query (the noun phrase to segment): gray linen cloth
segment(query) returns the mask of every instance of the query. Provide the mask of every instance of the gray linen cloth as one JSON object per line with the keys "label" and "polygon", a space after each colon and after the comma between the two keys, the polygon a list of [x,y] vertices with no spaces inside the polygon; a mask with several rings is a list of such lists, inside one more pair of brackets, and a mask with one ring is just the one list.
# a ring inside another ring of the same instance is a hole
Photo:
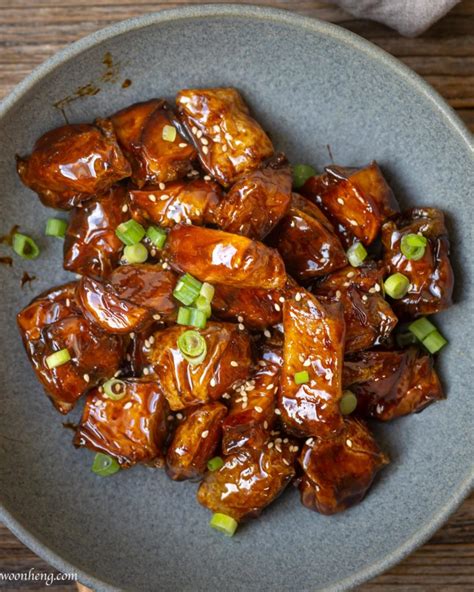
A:
{"label": "gray linen cloth", "polygon": [[360,18],[366,18],[380,22],[395,29],[405,36],[415,36],[421,34],[444,15],[460,1],[458,0],[326,0],[338,5],[345,10]]}

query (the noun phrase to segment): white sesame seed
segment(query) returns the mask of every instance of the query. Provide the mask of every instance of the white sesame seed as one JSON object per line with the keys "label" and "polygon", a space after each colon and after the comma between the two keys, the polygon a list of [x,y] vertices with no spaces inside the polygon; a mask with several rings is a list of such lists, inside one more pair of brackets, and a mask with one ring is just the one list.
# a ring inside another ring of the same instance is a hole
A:
{"label": "white sesame seed", "polygon": [[283,463],[288,466],[290,465],[289,461],[287,459],[283,459]]}
{"label": "white sesame seed", "polygon": [[282,438],[279,437],[275,439],[275,443],[280,443],[282,442]]}
{"label": "white sesame seed", "polygon": [[161,319],[161,315],[159,314],[154,314],[153,317],[154,320],[159,320]]}
{"label": "white sesame seed", "polygon": [[215,133],[220,133],[220,129],[219,124],[218,126],[217,124],[213,126],[213,129]]}
{"label": "white sesame seed", "polygon": [[280,305],[277,303],[275,303],[274,306],[275,310],[279,312],[281,309]]}
{"label": "white sesame seed", "polygon": [[210,143],[209,142],[204,136],[201,140],[201,143],[205,146],[206,146]]}
{"label": "white sesame seed", "polygon": [[130,332],[129,335],[131,339],[134,339],[135,338],[135,334],[134,332]]}
{"label": "white sesame seed", "polygon": [[270,449],[273,448],[274,444],[273,442],[269,442],[267,446],[269,450]]}
{"label": "white sesame seed", "polygon": [[314,441],[313,438],[308,438],[305,442],[306,445],[310,446],[312,445]]}
{"label": "white sesame seed", "polygon": [[203,146],[202,149],[203,154],[207,155],[209,151],[207,146]]}
{"label": "white sesame seed", "polygon": [[201,130],[198,130],[196,134],[197,138],[200,139],[202,137],[203,133]]}
{"label": "white sesame seed", "polygon": [[362,297],[362,301],[365,302],[369,301],[368,300],[368,296],[367,295],[363,295]]}
{"label": "white sesame seed", "polygon": [[379,284],[377,284],[379,283],[375,284],[374,288],[376,292],[380,292],[381,288]]}
{"label": "white sesame seed", "polygon": [[178,146],[180,148],[186,148],[187,146],[187,144],[183,142],[184,143],[179,143]]}
{"label": "white sesame seed", "polygon": [[298,292],[295,296],[295,300],[298,302],[300,301],[302,297],[301,293]]}
{"label": "white sesame seed", "polygon": [[238,325],[238,329],[242,331],[246,329],[245,328],[244,324],[240,323]]}
{"label": "white sesame seed", "polygon": [[227,152],[228,148],[227,145],[224,144],[222,147],[222,152],[225,152],[223,153]]}
{"label": "white sesame seed", "polygon": [[352,441],[349,439],[346,440],[346,445],[350,448],[352,448]]}
{"label": "white sesame seed", "polygon": [[242,316],[240,314],[237,318],[237,321],[240,323],[242,323],[244,320]]}
{"label": "white sesame seed", "polygon": [[151,256],[154,257],[156,256],[157,252],[155,248],[152,248],[150,251]]}
{"label": "white sesame seed", "polygon": [[347,273],[347,277],[350,278],[354,277],[355,273],[354,271],[349,271],[351,272]]}
{"label": "white sesame seed", "polygon": [[152,194],[151,193],[148,197],[148,199],[152,202],[156,202],[156,195]]}
{"label": "white sesame seed", "polygon": [[265,361],[263,360],[259,360],[258,363],[259,366],[263,367],[267,365]]}
{"label": "white sesame seed", "polygon": [[202,432],[201,437],[202,438],[204,439],[208,437],[209,433],[209,430],[206,430]]}
{"label": "white sesame seed", "polygon": [[160,196],[160,200],[163,201],[168,200],[170,196],[167,194],[163,194]]}
{"label": "white sesame seed", "polygon": [[169,268],[169,266],[167,262],[165,260],[162,264],[162,268],[165,270]]}
{"label": "white sesame seed", "polygon": [[121,211],[125,213],[125,211],[126,213],[128,209],[128,205],[126,204],[124,204],[121,209]]}
{"label": "white sesame seed", "polygon": [[371,295],[372,294],[376,293],[375,287],[370,288],[368,291]]}
{"label": "white sesame seed", "polygon": [[267,329],[265,329],[263,333],[266,338],[270,338],[271,336],[271,332]]}
{"label": "white sesame seed", "polygon": [[263,426],[265,430],[268,429],[268,422],[266,421],[264,421]]}
{"label": "white sesame seed", "polygon": [[125,403],[125,405],[123,407],[124,410],[129,409],[132,407],[132,402],[128,401],[130,402]]}
{"label": "white sesame seed", "polygon": [[167,418],[168,421],[172,421],[174,418],[174,416],[172,415],[168,415]]}
{"label": "white sesame seed", "polygon": [[67,298],[66,301],[66,307],[70,307],[71,306],[71,302],[69,298]]}
{"label": "white sesame seed", "polygon": [[209,182],[210,180],[211,182],[211,177],[209,175],[205,175],[203,178],[204,180]]}
{"label": "white sesame seed", "polygon": [[121,370],[119,370],[115,372],[114,377],[116,377],[120,376],[121,372]]}
{"label": "white sesame seed", "polygon": [[196,126],[193,126],[191,130],[193,135],[197,135],[196,134],[198,130]]}
{"label": "white sesame seed", "polygon": [[145,367],[143,370],[143,374],[146,375],[148,375],[150,371],[149,372],[149,368]]}
{"label": "white sesame seed", "polygon": [[257,413],[262,413],[263,411],[263,409],[259,406],[255,406],[254,408]]}
{"label": "white sesame seed", "polygon": [[89,373],[88,375],[87,373],[83,375],[83,379],[84,379],[86,383],[89,383],[90,379]]}
{"label": "white sesame seed", "polygon": [[232,396],[228,393],[224,393],[222,396],[223,399],[230,399],[231,397]]}
{"label": "white sesame seed", "polygon": [[242,404],[242,409],[246,409],[246,408],[248,404],[249,403],[245,402]]}
{"label": "white sesame seed", "polygon": [[306,359],[303,353],[300,353],[298,357],[300,362],[303,363],[305,360]]}
{"label": "white sesame seed", "polygon": [[150,343],[146,338],[144,342],[145,347],[149,347],[150,345]]}
{"label": "white sesame seed", "polygon": [[178,420],[182,420],[183,419],[183,415],[182,413],[178,413],[177,412],[176,417]]}
{"label": "white sesame seed", "polygon": [[230,363],[231,366],[233,367],[237,367],[238,365],[238,363],[234,360],[233,359]]}
{"label": "white sesame seed", "polygon": [[216,379],[215,378],[211,378],[210,381],[210,385],[211,387],[215,387],[217,383]]}
{"label": "white sesame seed", "polygon": [[155,339],[153,335],[151,336],[150,336],[148,340],[150,345],[154,343]]}
{"label": "white sesame seed", "polygon": [[279,452],[281,453],[282,452],[282,448],[281,448],[280,444],[275,444],[275,449]]}
{"label": "white sesame seed", "polygon": [[285,444],[289,442],[289,439],[288,438],[284,438],[283,440],[283,444],[284,442]]}
{"label": "white sesame seed", "polygon": [[275,414],[280,416],[281,414],[281,413],[280,409],[275,409],[274,414],[275,412]]}
{"label": "white sesame seed", "polygon": [[158,184],[160,190],[163,191],[164,191],[166,187],[165,183],[161,182],[160,181],[159,186]]}
{"label": "white sesame seed", "polygon": [[270,384],[266,387],[266,390],[272,390],[270,389],[274,388],[274,384],[272,383]]}
{"label": "white sesame seed", "polygon": [[337,300],[338,298],[338,301],[341,297],[341,291],[339,290],[337,290],[335,294]]}
{"label": "white sesame seed", "polygon": [[344,200],[341,198],[337,198],[337,202],[341,205],[344,205]]}

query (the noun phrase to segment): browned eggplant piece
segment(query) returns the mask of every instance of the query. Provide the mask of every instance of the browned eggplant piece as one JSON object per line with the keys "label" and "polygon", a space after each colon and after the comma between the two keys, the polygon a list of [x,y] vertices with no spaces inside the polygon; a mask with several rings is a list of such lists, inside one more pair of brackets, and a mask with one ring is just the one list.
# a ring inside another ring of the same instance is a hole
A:
{"label": "browned eggplant piece", "polygon": [[221,202],[217,212],[216,223],[224,231],[243,235],[258,240],[263,240],[277,224],[285,214],[290,204],[292,183],[291,171],[288,165],[278,162],[240,176],[229,192]]}
{"label": "browned eggplant piece", "polygon": [[343,372],[343,385],[355,393],[358,401],[357,408],[357,415],[375,418],[382,421],[388,421],[397,417],[420,411],[433,402],[444,398],[443,389],[433,365],[432,357],[416,348],[410,348],[402,351],[368,351],[350,355],[345,361]]}
{"label": "browned eggplant piece", "polygon": [[271,441],[261,450],[244,449],[225,457],[225,463],[219,470],[207,473],[199,488],[197,496],[199,503],[214,512],[224,513],[238,521],[257,517],[263,509],[278,497],[293,478],[295,474],[294,464],[297,447],[289,443],[277,443]]}
{"label": "browned eggplant piece", "polygon": [[305,184],[302,190],[303,195],[309,198],[321,208],[333,224],[342,242],[346,247],[353,243],[354,237],[367,245],[371,244],[377,236],[384,221],[399,209],[392,192],[385,180],[378,164],[374,161],[370,165],[360,168],[346,168],[333,165],[325,168],[324,174],[310,178]]}
{"label": "browned eggplant piece", "polygon": [[373,437],[364,424],[357,420],[350,418],[345,420],[344,431],[334,438],[328,439],[322,439],[312,438],[307,441],[299,457],[299,461],[304,473],[299,485],[302,503],[308,508],[323,514],[330,515],[344,510],[360,502],[366,494],[379,470],[390,461],[380,449]]}
{"label": "browned eggplant piece", "polygon": [[384,267],[372,263],[362,267],[356,268],[348,266],[330,275],[317,285],[314,290],[317,296],[327,302],[341,302],[343,307],[346,330],[346,336],[345,349],[346,353],[360,351],[385,342],[396,325],[398,320],[391,307],[382,296]]}
{"label": "browned eggplant piece", "polygon": [[[449,241],[443,212],[434,208],[413,208],[385,224],[382,229],[382,240],[384,248],[384,260],[391,273],[400,272],[410,280],[410,286],[407,294],[402,299],[393,301],[393,306],[396,312],[404,317],[409,316],[413,317],[433,314],[451,306],[454,281],[454,276],[449,257]],[[420,233],[428,239],[423,257],[418,260],[408,259],[401,253],[400,245],[403,235]]]}
{"label": "browned eggplant piece", "polygon": [[291,203],[291,207],[273,233],[269,236],[269,244],[277,248],[283,259],[288,271],[292,276],[301,281],[324,275],[343,267],[347,264],[346,254],[339,239],[336,235],[333,227],[318,207],[307,199],[293,192]]}
{"label": "browned eggplant piece", "polygon": [[222,422],[227,412],[226,406],[218,402],[214,402],[202,405],[187,412],[183,420],[177,427],[167,453],[167,473],[174,480],[192,479],[201,477],[207,469],[207,461],[212,458],[219,444],[222,432]]}
{"label": "browned eggplant piece", "polygon": [[[106,334],[90,325],[82,316],[75,301],[76,283],[71,283],[41,294],[17,315],[17,321],[28,356],[38,378],[43,385],[54,406],[62,413],[68,413],[74,406],[79,397],[100,381],[111,377],[119,369],[125,353],[125,344],[121,338]],[[72,360],[51,370],[46,363],[46,358],[53,353],[67,348]]]}
{"label": "browned eggplant piece", "polygon": [[176,269],[182,272],[187,272],[202,281],[217,283],[244,288],[254,288],[275,289],[282,288],[286,282],[286,271],[282,260],[276,250],[272,249],[257,241],[252,240],[245,237],[213,229],[187,225],[177,225],[170,231],[166,245],[171,265]]}
{"label": "browned eggplant piece", "polygon": [[144,344],[142,355],[145,365],[143,372],[153,372],[158,378],[172,410],[178,410],[212,400],[216,400],[236,382],[247,378],[251,362],[249,337],[247,333],[238,329],[236,325],[210,322],[200,332],[207,344],[207,354],[202,363],[194,365],[187,361],[180,350],[177,343],[179,336],[190,328],[183,326],[175,326],[154,333],[152,341]]}
{"label": "browned eggplant piece", "polygon": [[77,301],[84,315],[91,323],[95,324],[108,333],[125,334],[141,330],[153,321],[151,310],[134,304],[118,297],[116,293],[108,286],[90,278],[82,277],[78,284],[76,292]]}
{"label": "browned eggplant piece", "polygon": [[173,291],[177,282],[177,276],[173,271],[154,264],[135,264],[121,266],[115,269],[107,280],[119,298],[126,300],[136,305],[152,311],[154,320],[169,320],[174,318],[177,310],[177,303],[173,297]]}
{"label": "browned eggplant piece", "polygon": [[256,450],[260,450],[269,438],[275,419],[276,395],[279,386],[280,370],[279,365],[262,360],[257,368],[248,381],[239,387],[232,399],[229,413],[223,423],[222,449],[224,454],[229,454],[243,447],[250,447]]}
{"label": "browned eggplant piece", "polygon": [[47,132],[36,142],[32,154],[24,158],[17,157],[17,171],[23,183],[37,193],[43,204],[49,207],[66,210],[95,195],[106,191],[115,183],[131,175],[131,167],[120,150],[110,120],[100,120],[94,125],[85,124],[67,125]]}
{"label": "browned eggplant piece", "polygon": [[115,235],[115,230],[119,224],[130,218],[126,205],[127,193],[124,187],[116,186],[105,193],[73,209],[64,244],[64,268],[70,271],[96,278],[100,278],[108,276],[114,268],[118,266],[124,246],[121,240]]}
{"label": "browned eggplant piece", "polygon": [[214,284],[215,292],[212,304],[213,314],[221,319],[242,322],[248,327],[256,330],[265,328],[281,322],[282,316],[282,305],[280,301],[284,292],[281,290],[268,290],[256,288],[239,288],[218,284]]}
{"label": "browned eggplant piece", "polygon": [[216,209],[222,197],[222,191],[216,183],[199,179],[189,181],[178,181],[168,184],[164,187],[154,186],[148,186],[138,190],[131,190],[129,194],[130,208],[133,217],[141,223],[150,221],[163,227],[171,227],[180,222],[199,225],[214,223]]}
{"label": "browned eggplant piece", "polygon": [[123,397],[118,400],[113,400],[107,396],[102,387],[97,387],[88,394],[81,421],[74,438],[74,444],[79,447],[84,446],[92,450],[114,457],[123,468],[128,467],[140,462],[159,467],[164,465],[164,447],[168,433],[167,418],[169,411],[168,404],[157,383],[141,379],[127,378],[121,380],[117,386],[123,393]]}
{"label": "browned eggplant piece", "polygon": [[[342,372],[345,328],[342,310],[339,304],[325,306],[311,294],[302,289],[285,301],[283,308],[284,346],[283,356],[284,360],[282,370],[278,405],[283,423],[289,432],[302,436],[334,437],[343,429],[343,419],[338,405],[342,395]],[[295,375],[307,371],[310,380],[301,384],[296,384]]]}
{"label": "browned eggplant piece", "polygon": [[196,150],[183,135],[179,121],[163,99],[153,99],[146,102],[134,104],[114,114],[111,118],[118,140],[127,157],[132,165],[132,180],[139,188],[147,183],[166,183],[182,177],[192,170],[192,163],[196,158]]}
{"label": "browned eggplant piece", "polygon": [[271,141],[257,122],[250,116],[248,108],[237,90],[233,88],[215,88],[211,89],[190,89],[179,91],[176,101],[181,118],[196,144],[200,161],[204,169],[220,183],[226,187],[230,186],[240,175],[257,168],[267,158],[272,156],[274,151]]}

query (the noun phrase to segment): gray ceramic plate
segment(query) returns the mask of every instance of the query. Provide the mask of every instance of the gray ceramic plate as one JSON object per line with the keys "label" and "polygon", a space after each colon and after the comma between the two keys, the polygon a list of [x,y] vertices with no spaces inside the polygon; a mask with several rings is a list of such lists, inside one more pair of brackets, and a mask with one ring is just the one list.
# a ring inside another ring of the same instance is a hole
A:
{"label": "gray ceramic plate", "polygon": [[[40,237],[48,212],[16,179],[14,152],[25,153],[40,134],[64,122],[55,102],[70,97],[63,105],[70,121],[78,122],[105,115],[132,102],[158,96],[173,96],[178,88],[232,84],[242,90],[257,117],[271,133],[277,146],[287,152],[293,161],[308,161],[319,167],[328,162],[327,144],[339,164],[365,163],[374,157],[381,163],[403,205],[435,205],[448,211],[457,277],[456,305],[437,320],[451,344],[441,355],[439,364],[449,398],[418,414],[375,429],[380,440],[393,459],[363,504],[335,517],[322,517],[303,508],[293,487],[256,521],[240,529],[236,537],[228,540],[208,527],[209,513],[195,502],[195,484],[170,482],[163,473],[139,467],[109,479],[99,479],[90,472],[91,453],[72,449],[71,435],[42,392],[24,355],[15,326],[15,313],[38,292],[69,277],[61,268],[61,244],[41,238],[42,256],[35,264],[16,261],[13,270],[1,265],[0,446],[0,518],[37,553],[62,571],[77,571],[81,580],[99,590],[228,591],[344,590],[390,567],[431,535],[467,494],[472,478],[474,398],[472,394],[472,273],[474,257],[472,236],[473,156],[469,133],[435,92],[398,62],[370,44],[338,27],[282,12],[248,6],[217,6],[187,7],[120,23],[74,44],[39,68],[5,101],[0,111],[2,230],[18,222],[24,230]],[[31,289],[20,290],[19,281],[23,268],[39,276]],[[123,79],[131,79],[132,85],[123,90]]]}

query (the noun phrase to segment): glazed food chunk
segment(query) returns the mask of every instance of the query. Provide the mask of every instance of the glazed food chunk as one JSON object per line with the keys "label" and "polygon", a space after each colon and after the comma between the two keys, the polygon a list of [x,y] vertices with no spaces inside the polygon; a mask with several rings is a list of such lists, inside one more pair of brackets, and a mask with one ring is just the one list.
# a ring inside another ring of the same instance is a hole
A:
{"label": "glazed food chunk", "polygon": [[217,213],[216,222],[221,229],[229,232],[243,235],[253,239],[262,240],[276,225],[286,212],[289,206],[291,197],[292,178],[289,166],[278,161],[272,165],[245,174],[239,177],[221,203]]}
{"label": "glazed food chunk", "polygon": [[388,302],[382,297],[383,291],[383,283],[384,267],[373,264],[368,264],[362,267],[356,268],[348,266],[328,276],[314,288],[314,293],[325,302],[341,302],[343,307],[346,330],[345,353],[360,351],[385,342],[398,322],[397,318]]}
{"label": "glazed food chunk", "polygon": [[247,382],[238,389],[231,401],[230,411],[223,424],[222,448],[225,455],[231,453],[242,447],[250,447],[259,451],[269,438],[270,431],[275,421],[276,394],[279,386],[280,366],[271,362],[262,361]]}
{"label": "glazed food chunk", "polygon": [[74,439],[74,444],[79,447],[84,446],[92,450],[103,453],[115,458],[122,467],[128,467],[140,462],[159,467],[164,465],[164,447],[168,433],[167,421],[168,405],[156,382],[151,382],[141,379],[127,378],[114,381],[113,389],[114,399],[110,398],[102,387],[97,387],[91,391],[87,397],[81,421]]}
{"label": "glazed food chunk", "polygon": [[347,264],[346,254],[339,239],[336,235],[333,227],[318,207],[300,195],[293,193],[290,208],[278,226],[269,238],[269,243],[276,247],[284,260],[288,272],[295,278],[302,281],[324,275],[343,267]]}
{"label": "glazed food chunk", "polygon": [[216,183],[199,179],[190,181],[178,181],[168,184],[164,187],[154,186],[148,186],[138,190],[131,190],[129,194],[131,215],[140,223],[153,223],[166,228],[171,228],[177,223],[183,222],[189,224],[201,225],[215,222],[215,211],[222,197],[221,189]]}
{"label": "glazed food chunk", "polygon": [[256,121],[250,116],[248,108],[237,90],[233,88],[216,88],[212,89],[201,89],[183,90],[178,93],[176,100],[179,113],[188,130],[192,135],[198,150],[199,159],[204,169],[221,184],[228,188],[242,174],[257,168],[267,158],[273,155],[274,151],[271,141]]}
{"label": "glazed food chunk", "polygon": [[302,503],[309,509],[328,515],[342,511],[360,502],[366,494],[379,470],[388,463],[388,458],[381,450],[364,424],[354,419],[346,419],[343,431],[337,436],[327,440],[312,438],[306,442],[299,458],[300,464],[304,473],[299,486]]}
{"label": "glazed food chunk", "polygon": [[192,163],[196,156],[195,148],[186,140],[180,125],[172,111],[163,99],[153,99],[149,101],[134,104],[114,114],[111,119],[120,145],[132,165],[132,180],[139,188],[147,183],[166,183],[182,177],[192,169]]}
{"label": "glazed food chunk", "polygon": [[324,174],[310,178],[305,184],[302,190],[303,195],[309,198],[321,208],[335,227],[343,243],[347,247],[352,243],[355,237],[366,245],[371,244],[377,236],[384,221],[399,209],[392,192],[375,161],[369,165],[360,169],[354,168],[346,168],[333,165],[325,168]]}
{"label": "glazed food chunk", "polygon": [[215,294],[212,302],[213,312],[219,319],[242,322],[247,326],[256,330],[265,328],[281,322],[282,316],[282,308],[281,299],[285,291],[279,290],[268,290],[256,288],[238,288],[231,286],[215,284]]}
{"label": "glazed food chunk", "polygon": [[44,205],[54,208],[67,210],[96,194],[103,193],[120,180],[130,176],[131,167],[119,148],[110,120],[99,120],[95,125],[81,124],[63,126],[46,133],[36,142],[32,154],[24,158],[17,158],[18,174],[25,185],[37,193]]}
{"label": "glazed food chunk", "polygon": [[222,430],[222,421],[227,413],[227,407],[218,401],[199,406],[186,412],[184,419],[177,427],[167,453],[167,473],[173,480],[180,480],[198,478],[206,471],[207,463],[213,456],[220,442]]}
{"label": "glazed food chunk", "polygon": [[176,225],[169,233],[167,243],[167,251],[172,266],[179,271],[189,273],[201,281],[217,283],[244,288],[256,288],[273,289],[282,288],[286,282],[286,274],[284,264],[277,252],[261,243],[241,236],[221,231],[189,225]]}
{"label": "glazed food chunk", "polygon": [[[401,299],[393,302],[393,306],[396,312],[403,316],[417,316],[433,314],[449,307],[452,303],[452,297],[454,278],[449,258],[449,242],[443,213],[439,210],[432,208],[414,208],[405,212],[393,220],[388,221],[382,228],[382,238],[384,249],[384,260],[391,273],[399,272],[407,277],[410,282],[408,293]],[[403,237],[410,234],[422,234],[427,240],[423,256],[419,259],[407,259],[401,251],[401,241]]]}
{"label": "glazed food chunk", "polygon": [[131,217],[126,210],[126,202],[127,194],[125,188],[116,186],[106,192],[73,209],[66,234],[64,246],[64,268],[69,271],[96,278],[100,278],[108,276],[114,268],[118,266],[123,250],[124,245],[115,233],[115,228]]}
{"label": "glazed food chunk", "polygon": [[283,310],[284,345],[282,370],[278,405],[285,428],[291,433],[302,436],[333,437],[343,429],[343,420],[338,406],[342,395],[342,369],[345,327],[341,307],[336,305],[325,306],[309,293],[302,289],[284,302]]}
{"label": "glazed food chunk", "polygon": [[238,521],[257,517],[263,509],[279,496],[295,475],[294,461],[297,447],[287,443],[275,445],[270,441],[261,451],[245,449],[225,457],[225,463],[219,470],[207,473],[199,488],[197,496],[199,503],[206,507],[214,512],[222,513]]}
{"label": "glazed food chunk", "polygon": [[251,361],[250,356],[250,343],[248,334],[244,331],[239,330],[237,326],[227,323],[210,323],[200,333],[206,341],[207,354],[202,363],[194,365],[186,360],[178,345],[178,337],[189,328],[179,325],[154,333],[152,343],[144,346],[143,355],[145,366],[144,370],[155,374],[158,378],[172,410],[178,410],[212,400],[216,400],[229,389],[234,383],[247,377]]}
{"label": "glazed food chunk", "polygon": [[[119,369],[125,352],[123,339],[105,333],[89,324],[81,314],[75,300],[76,283],[71,283],[40,295],[18,314],[17,321],[28,356],[38,378],[43,385],[54,406],[62,413],[68,413],[83,394],[102,380],[111,377]],[[47,361],[49,356],[61,350],[68,350],[70,359],[57,367],[49,368]]]}
{"label": "glazed food chunk", "polygon": [[350,389],[357,397],[357,414],[364,416],[386,421],[408,414],[420,411],[432,402],[444,398],[443,390],[433,365],[433,358],[414,347],[401,351],[366,351],[351,355],[344,361],[343,378],[344,387]]}

